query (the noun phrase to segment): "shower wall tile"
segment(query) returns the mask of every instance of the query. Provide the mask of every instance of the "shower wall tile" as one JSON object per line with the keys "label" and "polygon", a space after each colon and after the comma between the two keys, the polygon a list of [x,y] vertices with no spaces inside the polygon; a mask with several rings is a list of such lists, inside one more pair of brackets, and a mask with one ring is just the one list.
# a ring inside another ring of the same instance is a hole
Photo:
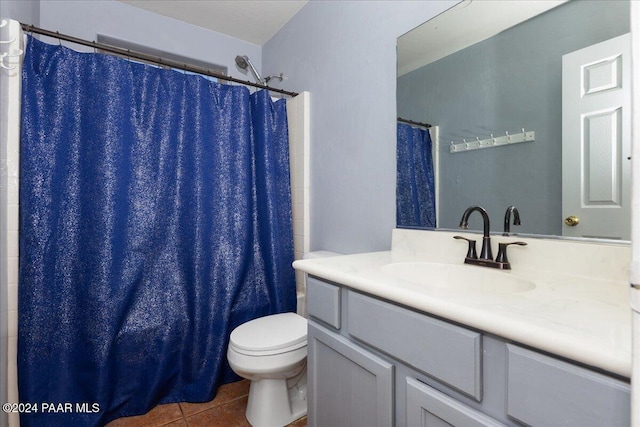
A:
{"label": "shower wall tile", "polygon": [[297,156],[295,157],[291,157],[295,159],[292,162],[292,172],[295,174],[304,174],[304,162],[299,160],[301,156]]}
{"label": "shower wall tile", "polygon": [[8,286],[8,293],[7,291],[8,298],[7,305],[8,311],[16,311],[16,314],[18,309],[17,298],[17,283],[9,283]]}
{"label": "shower wall tile", "polygon": [[302,188],[294,188],[292,192],[292,202],[295,203],[300,203],[300,201],[304,200],[304,189]]}
{"label": "shower wall tile", "polygon": [[[308,107],[309,109],[309,94],[305,92],[287,101],[287,105],[289,129],[291,184],[294,244],[294,259],[301,259],[305,252],[309,252],[309,205],[309,175],[308,171],[309,159],[309,138],[310,132]],[[296,286],[299,294],[304,294],[306,289],[305,276],[296,273]]]}
{"label": "shower wall tile", "polygon": [[11,337],[17,337],[18,314],[18,310],[9,310],[8,313],[8,336]]}
{"label": "shower wall tile", "polygon": [[[18,390],[17,385],[18,381],[17,374],[17,336],[10,336],[8,339],[8,358],[7,381],[9,385],[7,395],[7,402],[19,402]],[[15,413],[10,413],[8,417],[9,426],[15,427],[19,426],[19,414]]]}
{"label": "shower wall tile", "polygon": [[287,101],[288,117],[290,133],[293,133],[293,130],[297,130],[300,127],[298,121],[300,119],[299,114],[299,110],[298,112],[300,102],[294,98]]}
{"label": "shower wall tile", "polygon": [[[0,309],[3,322],[0,332],[0,360],[1,364],[0,369],[0,397],[3,402],[18,402],[17,373],[17,333],[18,305],[17,301],[18,285],[18,266],[19,194],[20,158],[19,154],[20,128],[20,89],[21,77],[19,72],[1,74],[3,91],[0,106],[0,128],[4,129],[0,134],[0,210],[2,229],[0,229],[0,242],[3,246],[1,251],[3,258],[0,262]],[[8,39],[13,41],[7,46],[7,50],[18,50],[23,39],[19,23],[10,19],[8,27]],[[0,425],[6,425],[7,420],[10,427],[19,427],[19,414],[0,414]]]}
{"label": "shower wall tile", "polygon": [[7,252],[7,256],[11,258],[17,258],[19,255],[18,234],[18,230],[14,231],[8,231],[7,235],[8,239]]}
{"label": "shower wall tile", "polygon": [[302,173],[294,173],[293,184],[295,187],[296,188],[304,188],[304,174]]}
{"label": "shower wall tile", "polygon": [[19,201],[19,183],[17,178],[14,178],[13,183],[8,183],[7,194],[7,201],[8,205],[18,205]]}
{"label": "shower wall tile", "polygon": [[9,257],[8,259],[7,268],[8,284],[15,284],[17,287],[18,279],[18,259],[16,256],[15,258]]}
{"label": "shower wall tile", "polygon": [[7,174],[10,181],[14,180],[19,178],[20,174],[19,167],[19,150],[16,144],[9,143],[7,147]]}
{"label": "shower wall tile", "polygon": [[[19,231],[19,205],[12,204],[7,206],[7,231]],[[13,242],[16,243],[18,242]]]}
{"label": "shower wall tile", "polygon": [[310,252],[310,234],[311,236],[310,230],[311,226],[310,209],[310,194],[307,190],[303,195],[304,216],[305,220],[304,225],[304,229],[303,234],[308,237],[305,239],[305,243],[304,252]]}
{"label": "shower wall tile", "polygon": [[296,282],[299,283],[304,282],[305,278],[305,273],[301,271],[296,270],[295,274],[296,278]]}
{"label": "shower wall tile", "polygon": [[[293,232],[294,236],[300,236],[304,237],[303,233],[304,227],[304,221],[295,219],[293,221]],[[295,246],[294,249],[295,251]]]}
{"label": "shower wall tile", "polygon": [[304,207],[303,203],[293,203],[292,205],[293,217],[297,219],[304,219]]}

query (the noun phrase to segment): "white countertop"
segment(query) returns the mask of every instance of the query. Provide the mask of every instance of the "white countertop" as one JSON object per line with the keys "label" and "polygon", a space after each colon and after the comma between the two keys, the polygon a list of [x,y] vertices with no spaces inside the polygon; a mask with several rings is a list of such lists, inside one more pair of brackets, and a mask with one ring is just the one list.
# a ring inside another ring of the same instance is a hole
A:
{"label": "white countertop", "polygon": [[[512,260],[513,271],[501,271],[463,264],[466,246],[453,243],[453,247],[458,253],[455,259],[447,254],[448,239],[432,247],[440,254],[436,260],[426,254],[397,245],[395,235],[393,251],[379,252],[294,261],[294,267],[309,274],[394,302],[570,359],[626,377],[631,377],[631,313],[628,283],[618,271],[622,268],[616,264],[616,275],[598,274],[588,270],[586,274],[576,274],[576,269],[566,272],[548,271],[534,263],[529,266],[523,259],[537,251],[536,245],[550,257],[548,242],[543,244],[525,238],[534,248],[528,253],[524,250],[518,253],[518,262]],[[515,293],[472,292],[429,286],[401,279],[384,271],[383,266],[399,262],[442,262],[462,265],[472,271],[479,269],[495,271],[500,274],[512,275],[535,282],[535,289]],[[594,251],[603,249],[592,245],[586,249],[587,261],[590,265],[599,263]],[[613,247],[613,255],[624,258],[625,250]],[[560,250],[565,253],[568,247],[561,242]],[[606,265],[611,264],[607,256],[601,255]],[[440,234],[439,239],[451,237]]]}

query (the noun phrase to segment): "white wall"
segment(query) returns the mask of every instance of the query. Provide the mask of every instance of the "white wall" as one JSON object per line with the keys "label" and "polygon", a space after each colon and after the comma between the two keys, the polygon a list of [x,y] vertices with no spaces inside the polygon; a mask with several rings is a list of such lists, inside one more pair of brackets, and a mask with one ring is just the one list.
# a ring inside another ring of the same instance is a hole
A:
{"label": "white wall", "polygon": [[265,75],[283,72],[289,78],[279,85],[294,91],[308,90],[311,94],[311,219],[311,250],[323,249],[348,253],[390,249],[391,231],[395,226],[396,120],[396,41],[397,37],[455,4],[458,0],[440,1],[319,1],[312,0],[263,47],[263,67]]}

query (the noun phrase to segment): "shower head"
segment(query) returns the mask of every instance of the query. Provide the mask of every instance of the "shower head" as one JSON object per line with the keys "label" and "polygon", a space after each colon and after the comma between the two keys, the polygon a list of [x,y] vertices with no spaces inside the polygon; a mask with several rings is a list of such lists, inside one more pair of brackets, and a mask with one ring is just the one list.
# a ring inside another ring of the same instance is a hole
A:
{"label": "shower head", "polygon": [[250,69],[259,84],[265,85],[266,83],[261,77],[260,75],[249,59],[246,55],[240,56],[242,55],[237,55],[235,59],[236,64],[240,69],[245,70]]}
{"label": "shower head", "polygon": [[237,55],[235,59],[236,65],[240,68],[244,70],[248,69],[249,62],[249,58],[246,56]]}

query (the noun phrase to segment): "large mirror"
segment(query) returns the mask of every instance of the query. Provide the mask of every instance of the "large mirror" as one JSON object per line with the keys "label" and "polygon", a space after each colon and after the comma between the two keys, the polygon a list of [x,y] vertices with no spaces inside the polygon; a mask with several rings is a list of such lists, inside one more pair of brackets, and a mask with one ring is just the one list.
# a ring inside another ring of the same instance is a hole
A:
{"label": "large mirror", "polygon": [[[502,232],[506,208],[513,205],[520,212],[521,226],[511,226],[512,233],[630,240],[630,61],[628,43],[630,30],[629,1],[596,0],[544,1],[517,1],[467,0],[399,38],[398,43],[397,110],[399,118],[431,125],[429,132],[432,150],[425,158],[433,164],[434,183],[426,191],[434,193],[435,207],[429,207],[437,217],[437,228],[456,229],[465,208],[480,204],[490,213],[492,232]],[[407,188],[406,179],[423,179],[405,159],[400,160],[402,126],[411,126],[410,138],[425,138],[420,126],[399,124],[398,161],[398,227],[430,227],[419,219],[400,220],[400,202],[424,191],[422,181]],[[482,230],[480,215],[472,215],[469,229]],[[423,209],[421,196],[412,210]],[[417,153],[424,140],[409,151]]]}

